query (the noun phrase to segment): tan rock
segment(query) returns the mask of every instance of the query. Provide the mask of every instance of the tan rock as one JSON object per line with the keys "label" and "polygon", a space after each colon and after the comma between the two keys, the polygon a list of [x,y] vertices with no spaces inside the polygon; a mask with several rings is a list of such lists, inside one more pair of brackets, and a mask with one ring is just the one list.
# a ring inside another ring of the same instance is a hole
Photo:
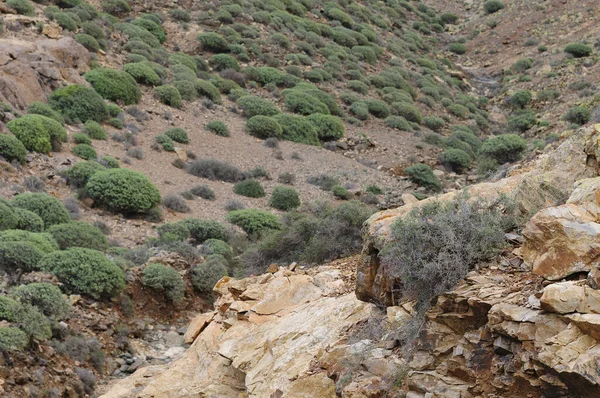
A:
{"label": "tan rock", "polygon": [[46,36],[53,39],[58,39],[61,35],[62,30],[60,26],[56,24],[49,23],[45,23],[43,28],[42,33]]}
{"label": "tan rock", "polygon": [[600,340],[600,314],[581,314],[575,313],[566,315],[565,317],[575,324],[581,331],[587,334],[596,340]]}
{"label": "tan rock", "polygon": [[278,272],[279,268],[277,264],[273,263],[272,264],[271,263],[267,269],[267,273],[268,272],[272,274]]}
{"label": "tan rock", "polygon": [[197,315],[191,322],[186,331],[184,335],[184,342],[187,344],[191,344],[196,338],[206,327],[210,323],[214,316],[214,313],[206,313]]}
{"label": "tan rock", "polygon": [[269,315],[276,314],[283,310],[315,300],[322,296],[322,290],[313,284],[312,277],[305,275],[296,275],[295,277],[289,278],[276,278],[268,284],[263,298],[250,309],[260,315]]}
{"label": "tan rock", "polygon": [[586,285],[580,282],[563,282],[549,285],[544,288],[542,296],[540,300],[541,308],[546,311],[562,314],[577,312],[585,314],[600,314],[600,291],[593,289]]}
{"label": "tan rock", "polygon": [[594,178],[590,178],[584,179],[577,181],[574,185],[575,188],[566,203],[569,204],[579,205],[592,202],[600,206],[600,177],[596,177]]}
{"label": "tan rock", "polygon": [[187,150],[184,148],[178,147],[174,147],[174,150],[180,160],[181,159],[183,162],[187,162],[188,161]]}
{"label": "tan rock", "polygon": [[318,373],[292,382],[286,394],[281,396],[293,398],[313,398],[317,397],[330,398],[334,398],[337,396],[334,381],[327,377],[326,373]]}
{"label": "tan rock", "polygon": [[403,193],[401,196],[401,198],[405,205],[406,204],[411,204],[418,203],[419,201],[415,196],[409,193]]}

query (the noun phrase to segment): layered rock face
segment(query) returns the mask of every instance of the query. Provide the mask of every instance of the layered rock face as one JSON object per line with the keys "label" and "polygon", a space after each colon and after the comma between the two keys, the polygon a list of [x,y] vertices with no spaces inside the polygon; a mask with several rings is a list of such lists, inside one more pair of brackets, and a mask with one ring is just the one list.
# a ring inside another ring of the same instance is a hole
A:
{"label": "layered rock face", "polygon": [[9,39],[0,39],[0,102],[7,102],[17,108],[25,109],[29,103],[36,101],[45,101],[46,97],[55,89],[62,86],[66,82],[70,83],[87,84],[81,75],[89,69],[90,54],[87,49],[70,37],[66,37],[58,40],[49,39],[32,42],[27,42]]}

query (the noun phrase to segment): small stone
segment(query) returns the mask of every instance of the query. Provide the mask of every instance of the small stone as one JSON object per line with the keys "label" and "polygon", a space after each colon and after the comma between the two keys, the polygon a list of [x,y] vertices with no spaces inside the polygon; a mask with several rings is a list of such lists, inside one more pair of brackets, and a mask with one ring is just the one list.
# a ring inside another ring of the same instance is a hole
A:
{"label": "small stone", "polygon": [[267,270],[267,272],[271,273],[272,274],[276,273],[279,269],[278,265],[275,263],[271,263],[273,264],[270,264]]}

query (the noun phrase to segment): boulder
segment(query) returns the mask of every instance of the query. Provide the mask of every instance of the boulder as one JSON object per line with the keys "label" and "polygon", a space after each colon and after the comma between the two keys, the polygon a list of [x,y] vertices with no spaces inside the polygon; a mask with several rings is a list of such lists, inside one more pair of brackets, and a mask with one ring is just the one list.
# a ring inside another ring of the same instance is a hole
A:
{"label": "boulder", "polygon": [[546,311],[562,314],[574,313],[576,312],[584,314],[600,314],[600,291],[591,288],[582,282],[567,282],[557,283],[549,285],[544,288],[542,296],[540,300],[542,309]]}

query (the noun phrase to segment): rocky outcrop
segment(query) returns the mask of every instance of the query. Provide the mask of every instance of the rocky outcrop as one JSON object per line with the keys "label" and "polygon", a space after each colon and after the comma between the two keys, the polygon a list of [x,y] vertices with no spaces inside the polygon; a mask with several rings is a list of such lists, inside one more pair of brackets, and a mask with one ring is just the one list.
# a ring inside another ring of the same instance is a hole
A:
{"label": "rocky outcrop", "polygon": [[[543,155],[529,167],[524,167],[520,172],[498,181],[479,184],[469,187],[468,191],[471,196],[490,198],[505,194],[513,199],[524,213],[531,212],[564,203],[573,191],[573,186],[576,181],[598,175],[598,164],[596,159],[600,159],[600,150],[597,139],[600,125],[579,129],[554,151]],[[379,258],[379,253],[388,241],[392,224],[398,219],[406,215],[414,208],[430,201],[438,200],[443,201],[452,199],[457,192],[450,192],[430,199],[377,213],[366,222],[363,235],[365,243],[363,247],[362,260],[358,267],[356,292],[358,299],[389,305],[395,305],[392,291],[395,283],[389,271]],[[542,253],[536,248],[535,253]]]}
{"label": "rocky outcrop", "polygon": [[65,82],[86,84],[81,75],[89,69],[88,65],[90,58],[89,51],[69,36],[58,40],[49,39],[32,42],[27,42],[10,39],[0,39],[0,102],[6,102],[19,109],[25,109],[30,102],[37,101],[44,101],[48,95],[55,89],[62,86]]}
{"label": "rocky outcrop", "polygon": [[[348,389],[347,397],[363,397],[362,393],[365,389],[384,392],[388,385],[382,378],[397,369],[397,360],[391,357],[391,351],[366,338],[351,337],[361,330],[360,324],[373,319],[383,319],[383,314],[373,305],[357,300],[348,285],[343,282],[345,276],[342,271],[331,268],[321,268],[310,272],[281,270],[275,273],[238,280],[223,278],[214,289],[218,296],[214,312],[200,315],[193,320],[184,338],[193,343],[183,358],[168,367],[148,367],[140,369],[132,376],[115,385],[103,396],[107,398],[144,397],[304,397],[336,397],[336,390]],[[342,380],[347,368],[360,367],[363,362],[365,367],[359,376]],[[353,362],[352,357],[360,358]]]}

